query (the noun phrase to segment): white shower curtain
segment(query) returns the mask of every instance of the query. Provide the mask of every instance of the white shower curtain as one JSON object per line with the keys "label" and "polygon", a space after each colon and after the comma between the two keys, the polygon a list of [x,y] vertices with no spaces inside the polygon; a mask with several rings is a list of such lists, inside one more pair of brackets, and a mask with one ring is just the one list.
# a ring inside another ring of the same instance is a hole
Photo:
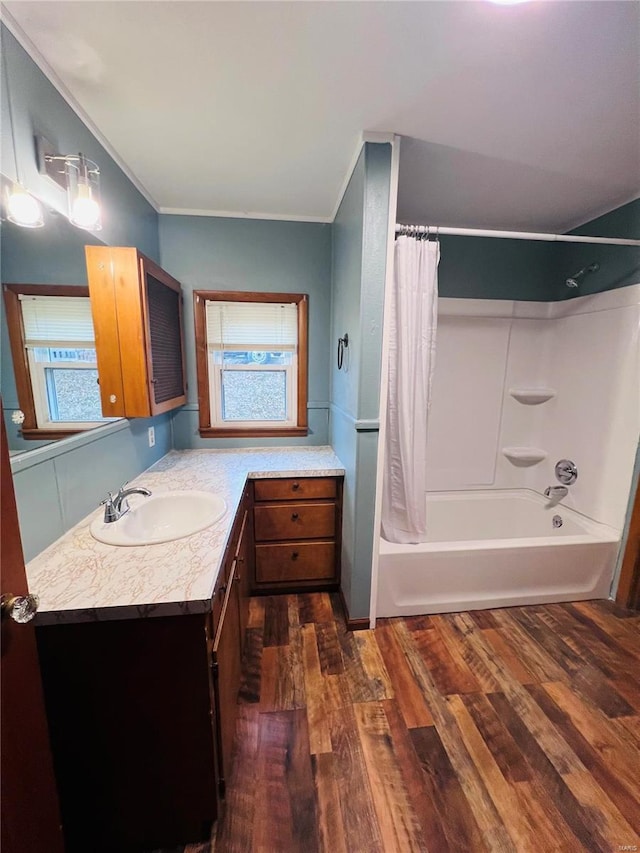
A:
{"label": "white shower curtain", "polygon": [[437,316],[437,272],[440,254],[439,243],[401,235],[395,242],[395,268],[390,321],[389,375],[382,519],[382,535],[389,541],[399,543],[416,543],[424,540],[426,532],[426,464],[427,424],[435,359]]}

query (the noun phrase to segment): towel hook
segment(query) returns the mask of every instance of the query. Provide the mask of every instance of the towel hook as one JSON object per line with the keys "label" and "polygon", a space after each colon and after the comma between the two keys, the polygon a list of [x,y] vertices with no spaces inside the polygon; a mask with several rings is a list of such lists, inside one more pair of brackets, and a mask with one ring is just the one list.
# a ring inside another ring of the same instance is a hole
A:
{"label": "towel hook", "polygon": [[346,332],[343,337],[338,338],[337,362],[338,370],[342,370],[344,359],[344,350],[348,348],[349,340],[348,335]]}

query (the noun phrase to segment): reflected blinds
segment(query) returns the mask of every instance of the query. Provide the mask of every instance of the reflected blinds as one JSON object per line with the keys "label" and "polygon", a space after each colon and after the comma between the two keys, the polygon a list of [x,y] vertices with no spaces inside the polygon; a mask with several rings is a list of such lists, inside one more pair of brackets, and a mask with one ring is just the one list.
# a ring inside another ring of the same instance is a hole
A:
{"label": "reflected blinds", "polygon": [[94,332],[89,297],[37,296],[20,294],[19,298],[21,305],[25,342],[26,346],[76,345],[83,347],[94,345]]}

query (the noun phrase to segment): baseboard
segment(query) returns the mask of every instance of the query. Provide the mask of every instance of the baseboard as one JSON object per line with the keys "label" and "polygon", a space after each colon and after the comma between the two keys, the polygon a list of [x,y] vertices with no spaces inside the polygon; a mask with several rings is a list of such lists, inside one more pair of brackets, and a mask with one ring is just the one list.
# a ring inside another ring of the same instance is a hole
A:
{"label": "baseboard", "polygon": [[368,630],[370,626],[370,620],[366,617],[354,619],[350,618],[346,601],[341,586],[339,589],[339,595],[342,607],[344,612],[347,630],[349,631]]}

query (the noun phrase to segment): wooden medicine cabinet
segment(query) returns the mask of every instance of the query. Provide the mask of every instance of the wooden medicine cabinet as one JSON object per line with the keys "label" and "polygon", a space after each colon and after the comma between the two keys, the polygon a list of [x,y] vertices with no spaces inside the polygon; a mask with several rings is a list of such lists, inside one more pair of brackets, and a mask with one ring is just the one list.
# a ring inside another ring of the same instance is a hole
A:
{"label": "wooden medicine cabinet", "polygon": [[182,321],[182,297],[180,283],[135,248],[125,247],[85,246],[88,281],[94,327],[102,410],[104,417],[150,417],[173,409],[186,403],[186,386]]}

